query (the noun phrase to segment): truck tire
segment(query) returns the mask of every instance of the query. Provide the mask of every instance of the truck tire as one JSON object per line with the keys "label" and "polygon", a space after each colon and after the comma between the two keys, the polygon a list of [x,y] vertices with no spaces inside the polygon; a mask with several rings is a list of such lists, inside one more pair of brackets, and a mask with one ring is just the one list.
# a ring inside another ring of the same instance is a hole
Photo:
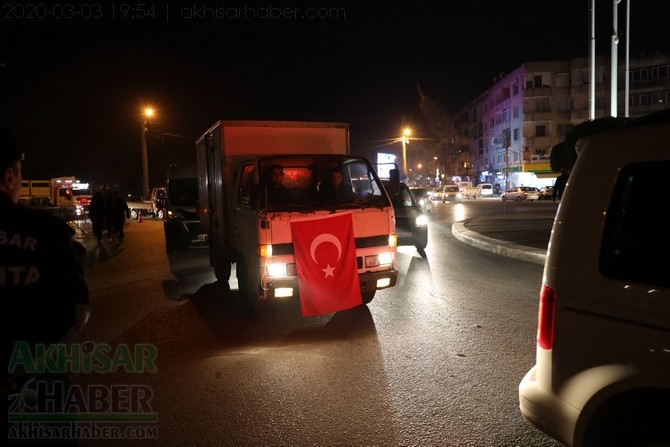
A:
{"label": "truck tire", "polygon": [[159,209],[156,214],[156,216],[157,218],[162,220],[164,216],[164,211],[163,209]]}
{"label": "truck tire", "polygon": [[255,312],[256,302],[258,298],[258,294],[254,287],[249,284],[248,268],[244,259],[239,259],[236,263],[236,274],[238,282],[239,291],[238,308],[241,315],[248,318],[254,317]]}
{"label": "truck tire", "polygon": [[232,268],[232,261],[229,256],[226,256],[226,254],[219,250],[215,248],[210,248],[212,255],[212,262],[214,269],[215,277],[219,282],[228,284],[231,276]]}
{"label": "truck tire", "polygon": [[361,292],[362,296],[362,303],[365,304],[369,304],[373,299],[375,295],[376,291],[377,290],[373,290],[371,291],[367,291]]}
{"label": "truck tire", "polygon": [[131,209],[130,212],[130,216],[133,220],[137,220],[137,219],[139,215],[139,211],[136,209]]}

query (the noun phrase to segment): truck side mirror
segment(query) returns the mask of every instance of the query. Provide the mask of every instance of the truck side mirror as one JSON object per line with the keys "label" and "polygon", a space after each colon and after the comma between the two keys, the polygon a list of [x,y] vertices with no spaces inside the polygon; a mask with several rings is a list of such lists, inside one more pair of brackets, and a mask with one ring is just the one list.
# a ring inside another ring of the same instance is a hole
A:
{"label": "truck side mirror", "polygon": [[399,193],[400,189],[400,179],[399,168],[389,170],[389,186],[388,191],[390,195],[394,195]]}

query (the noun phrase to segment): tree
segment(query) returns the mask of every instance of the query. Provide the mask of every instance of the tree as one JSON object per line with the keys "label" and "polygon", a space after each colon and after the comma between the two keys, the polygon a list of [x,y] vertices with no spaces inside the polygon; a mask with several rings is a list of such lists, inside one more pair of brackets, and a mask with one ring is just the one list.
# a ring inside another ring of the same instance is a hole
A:
{"label": "tree", "polygon": [[619,128],[625,125],[629,120],[625,118],[612,117],[608,117],[598,118],[578,124],[568,133],[564,141],[553,146],[550,157],[550,166],[553,172],[558,172],[563,171],[570,172],[577,158],[576,145],[579,139],[597,134],[606,131]]}

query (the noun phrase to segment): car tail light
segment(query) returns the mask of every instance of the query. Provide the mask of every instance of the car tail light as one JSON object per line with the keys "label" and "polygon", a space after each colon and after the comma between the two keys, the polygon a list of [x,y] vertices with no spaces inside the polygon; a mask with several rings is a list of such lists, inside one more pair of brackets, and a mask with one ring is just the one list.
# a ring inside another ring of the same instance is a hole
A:
{"label": "car tail light", "polygon": [[546,350],[550,350],[553,348],[554,330],[554,324],[556,300],[556,295],[555,291],[546,285],[543,285],[541,289],[540,295],[538,317],[537,340],[539,347]]}

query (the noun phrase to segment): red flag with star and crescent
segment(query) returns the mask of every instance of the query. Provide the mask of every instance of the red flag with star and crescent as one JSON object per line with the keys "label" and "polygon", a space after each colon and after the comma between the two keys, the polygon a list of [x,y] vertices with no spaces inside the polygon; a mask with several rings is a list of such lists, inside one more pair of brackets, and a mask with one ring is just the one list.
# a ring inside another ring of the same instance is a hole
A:
{"label": "red flag with star and crescent", "polygon": [[351,308],[362,304],[357,268],[352,213],[343,213],[290,223],[293,241],[302,311],[302,316],[313,316],[331,313]]}

